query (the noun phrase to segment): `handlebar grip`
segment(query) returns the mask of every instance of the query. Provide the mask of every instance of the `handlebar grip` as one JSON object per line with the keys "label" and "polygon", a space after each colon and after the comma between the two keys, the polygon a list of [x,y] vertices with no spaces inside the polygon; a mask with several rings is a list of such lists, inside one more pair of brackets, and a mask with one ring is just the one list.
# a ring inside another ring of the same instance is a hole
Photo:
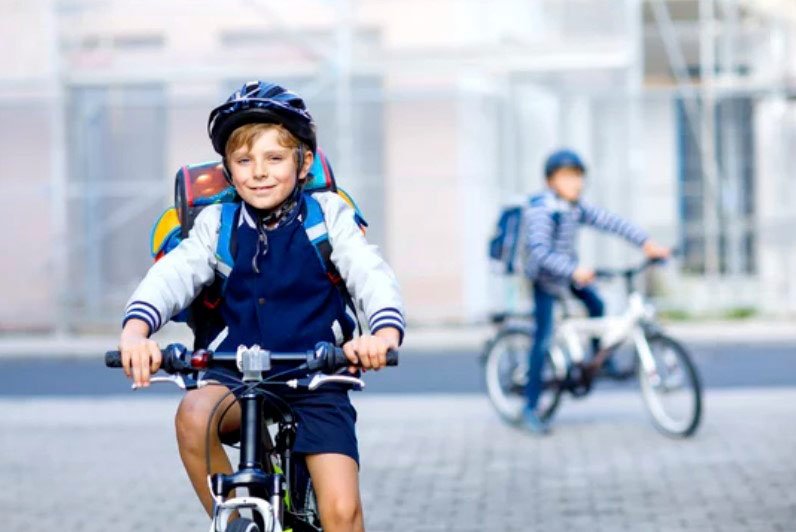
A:
{"label": "handlebar grip", "polygon": [[[167,373],[172,374],[188,370],[192,370],[190,362],[182,360],[186,358],[187,348],[180,344],[171,344],[164,349],[161,349],[161,369]],[[117,350],[115,351],[107,351],[105,355],[105,365],[109,368],[123,368],[121,352]]]}
{"label": "handlebar grip", "polygon": [[105,354],[105,363],[106,367],[113,368],[118,368],[122,367],[122,360],[120,351],[107,351]]}
{"label": "handlebar grip", "polygon": [[[345,355],[342,349],[335,347],[334,350],[333,366],[332,371],[346,367],[351,366],[352,364]],[[387,353],[386,358],[387,366],[397,366],[399,363],[399,351],[391,348]],[[361,367],[360,364],[353,364],[357,367]]]}

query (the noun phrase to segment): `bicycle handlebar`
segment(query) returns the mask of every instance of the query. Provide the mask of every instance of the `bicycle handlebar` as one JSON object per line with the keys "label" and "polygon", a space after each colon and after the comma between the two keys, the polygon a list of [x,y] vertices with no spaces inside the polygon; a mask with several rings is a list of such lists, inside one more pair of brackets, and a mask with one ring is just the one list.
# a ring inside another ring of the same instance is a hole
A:
{"label": "bicycle handlebar", "polygon": [[[595,277],[599,279],[611,279],[617,277],[622,277],[633,278],[652,266],[665,263],[669,259],[646,259],[642,264],[636,267],[623,269],[595,269]],[[678,255],[677,250],[672,250],[670,258]]]}
{"label": "bicycle handlebar", "polygon": [[[345,355],[342,349],[326,342],[318,343],[314,350],[282,353],[260,350],[256,353],[262,362],[263,367],[270,368],[272,362],[301,362],[306,364],[308,370],[331,374],[342,368],[361,365],[351,363]],[[183,344],[171,344],[161,351],[162,355],[161,369],[170,374],[188,374],[211,367],[214,363],[237,362],[237,352],[216,352],[205,350],[198,350],[191,353]],[[105,355],[105,365],[110,368],[117,368],[122,367],[121,351],[108,351]],[[391,348],[387,353],[387,366],[397,366],[399,361],[399,352]]]}

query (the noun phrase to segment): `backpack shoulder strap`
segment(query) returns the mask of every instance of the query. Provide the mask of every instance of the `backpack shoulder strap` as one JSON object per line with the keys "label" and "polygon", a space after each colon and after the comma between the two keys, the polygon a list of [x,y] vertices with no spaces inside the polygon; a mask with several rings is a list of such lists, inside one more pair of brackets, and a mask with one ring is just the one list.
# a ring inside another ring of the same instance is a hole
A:
{"label": "backpack shoulder strap", "polygon": [[331,258],[332,252],[332,248],[329,238],[328,231],[321,206],[317,199],[308,193],[304,195],[304,200],[303,225],[307,235],[315,250],[331,282],[336,285],[340,284],[344,285],[338,271]]}
{"label": "backpack shoulder strap", "polygon": [[[530,196],[528,204],[532,207],[548,206],[549,196],[543,192]],[[554,231],[557,231],[561,220],[561,212],[557,209],[552,209],[551,217],[554,223]]]}
{"label": "backpack shoulder strap", "polygon": [[313,197],[311,193],[306,193],[303,210],[303,224],[308,237],[313,246],[330,281],[337,290],[351,315],[351,319],[356,325],[358,332],[362,334],[363,329],[357,318],[356,307],[344,281],[331,258],[333,249],[329,239],[328,230],[321,205],[317,199]]}
{"label": "backpack shoulder strap", "polygon": [[228,277],[234,264],[234,257],[236,249],[236,235],[235,226],[239,215],[240,203],[221,203],[221,208],[218,238],[216,249],[216,257],[218,261],[217,271],[224,277]]}
{"label": "backpack shoulder strap", "polygon": [[528,200],[528,204],[533,207],[537,207],[545,205],[546,198],[544,194],[535,194],[530,196]]}

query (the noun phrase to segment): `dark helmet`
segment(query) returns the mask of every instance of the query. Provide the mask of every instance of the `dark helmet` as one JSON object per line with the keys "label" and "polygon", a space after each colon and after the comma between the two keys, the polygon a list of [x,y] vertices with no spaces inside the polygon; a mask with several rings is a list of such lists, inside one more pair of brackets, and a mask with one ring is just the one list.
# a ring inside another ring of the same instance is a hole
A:
{"label": "dark helmet", "polygon": [[226,102],[211,111],[208,121],[208,133],[216,152],[224,157],[226,144],[233,131],[243,125],[251,123],[269,123],[280,124],[314,152],[317,146],[313,119],[307,110],[304,101],[296,94],[276,84],[259,81],[253,81],[247,83],[229,97]]}
{"label": "dark helmet", "polygon": [[544,169],[546,178],[549,178],[558,170],[565,167],[574,168],[585,174],[586,172],[586,167],[579,155],[573,151],[568,149],[561,149],[552,153],[546,160]]}

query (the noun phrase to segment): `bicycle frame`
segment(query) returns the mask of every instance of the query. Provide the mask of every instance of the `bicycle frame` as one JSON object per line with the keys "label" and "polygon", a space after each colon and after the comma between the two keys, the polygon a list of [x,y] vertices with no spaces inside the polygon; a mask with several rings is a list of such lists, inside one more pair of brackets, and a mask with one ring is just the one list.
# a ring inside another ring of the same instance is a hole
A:
{"label": "bicycle frame", "polygon": [[576,364],[583,364],[587,358],[581,340],[582,336],[599,338],[601,345],[601,351],[612,351],[630,338],[634,342],[642,365],[647,372],[656,373],[655,362],[646,339],[646,331],[649,327],[654,315],[654,310],[645,300],[641,292],[633,290],[628,297],[628,306],[624,313],[619,315],[593,318],[564,318],[556,329],[551,354],[559,372],[568,365],[566,352],[570,361]]}

